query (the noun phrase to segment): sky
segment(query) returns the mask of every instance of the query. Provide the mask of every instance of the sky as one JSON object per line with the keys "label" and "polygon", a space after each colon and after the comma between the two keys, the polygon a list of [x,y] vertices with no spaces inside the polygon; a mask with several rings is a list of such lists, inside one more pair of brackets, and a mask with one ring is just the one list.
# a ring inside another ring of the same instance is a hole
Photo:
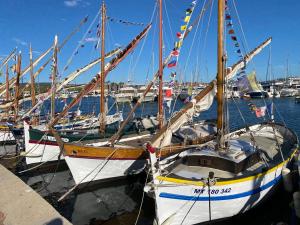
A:
{"label": "sky", "polygon": [[[0,0],[0,59],[6,57],[15,46],[22,52],[22,69],[28,65],[29,51],[29,44],[32,45],[34,58],[36,58],[53,44],[54,36],[58,35],[59,44],[74,29],[85,16],[89,16],[86,24],[67,43],[58,56],[60,78],[64,78],[70,73],[100,56],[100,49],[94,49],[98,39],[96,34],[101,0]],[[269,64],[272,72],[268,75],[277,78],[286,76],[288,67],[289,75],[300,75],[300,20],[298,14],[300,10],[300,1],[296,0],[247,0],[239,1],[228,0],[234,29],[239,42],[247,46],[242,52],[251,50],[269,37],[273,38],[271,46],[264,49],[247,68],[247,72],[256,71],[259,80],[265,80]],[[106,81],[117,82],[128,82],[142,84],[152,78],[158,67],[158,18],[156,0],[106,0],[107,16],[114,19],[114,21],[107,21],[105,48],[107,52],[119,46],[124,47],[145,28],[146,24],[152,22],[151,30],[128,57],[109,73]],[[190,81],[195,80],[208,82],[216,77],[217,13],[216,0],[212,0],[213,4],[206,12],[202,19],[185,40],[182,47],[176,69],[178,80]],[[166,57],[172,48],[176,39],[176,34],[184,23],[185,10],[190,6],[192,0],[163,0],[163,14],[164,44],[163,53]],[[229,66],[239,59],[229,35],[226,34],[226,48]],[[100,65],[96,65],[93,69],[83,74],[72,83],[87,83],[100,69]],[[47,67],[41,74],[37,81],[49,81],[51,68]],[[205,0],[198,0],[191,21],[195,19],[203,7]],[[170,80],[171,69],[164,69],[164,80]],[[129,25],[115,21],[127,21],[135,24]],[[63,71],[68,61],[70,62],[67,70]],[[23,81],[29,80],[28,74]],[[48,55],[43,62],[52,55]],[[78,49],[78,54],[74,52]],[[4,81],[3,76],[0,81]]]}

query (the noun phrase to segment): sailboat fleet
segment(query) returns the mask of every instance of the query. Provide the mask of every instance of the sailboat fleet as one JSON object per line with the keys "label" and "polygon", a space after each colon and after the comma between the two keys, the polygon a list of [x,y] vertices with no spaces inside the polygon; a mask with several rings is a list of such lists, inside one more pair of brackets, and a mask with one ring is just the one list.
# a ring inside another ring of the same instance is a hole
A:
{"label": "sailboat fleet", "polygon": [[[106,76],[126,58],[148,34],[152,28],[151,22],[124,47],[105,53],[106,25],[108,19],[105,2],[102,2],[97,34],[100,41],[100,57],[71,73],[64,80],[59,80],[58,71],[59,52],[73,35],[88,21],[86,17],[60,44],[56,35],[53,44],[34,61],[30,47],[30,65],[22,70],[22,56],[14,49],[1,64],[1,69],[6,66],[6,83],[0,87],[0,94],[3,99],[1,107],[0,143],[12,144],[24,142],[24,150],[17,156],[25,159],[28,168],[35,169],[47,164],[65,160],[77,187],[82,184],[107,181],[130,175],[139,174],[145,171],[150,175],[143,191],[155,201],[155,224],[161,225],[172,224],[197,224],[222,219],[246,212],[258,204],[269,195],[273,189],[283,178],[282,171],[291,165],[298,148],[298,139],[295,133],[283,124],[275,122],[273,102],[264,108],[255,107],[255,113],[269,114],[270,119],[253,125],[248,124],[236,130],[230,130],[230,118],[227,101],[240,96],[255,98],[276,97],[275,83],[268,86],[270,94],[264,91],[261,85],[256,81],[255,71],[246,76],[245,71],[249,62],[271,42],[270,37],[252,50],[242,55],[239,48],[240,59],[230,67],[228,61],[230,56],[225,48],[225,33],[234,34],[231,17],[228,13],[229,0],[217,0],[217,77],[208,83],[191,82],[183,87],[175,82],[176,68],[184,41],[197,25],[209,7],[213,7],[211,1],[205,4],[196,19],[191,22],[198,1],[192,1],[185,13],[184,22],[176,36],[178,40],[165,58],[163,50],[163,0],[157,1],[159,18],[158,31],[158,69],[147,85],[138,86],[126,85],[111,93],[106,85]],[[73,93],[71,99],[59,113],[56,107],[56,97],[66,95],[65,99],[69,99],[66,89],[73,79],[100,63],[100,71],[80,90]],[[83,115],[79,107],[73,116],[68,116],[71,108],[79,104],[90,93],[95,93],[98,88],[97,94],[100,98],[100,112]],[[51,88],[44,93],[36,93],[36,78],[48,64],[52,64],[51,75]],[[134,117],[136,111],[141,105],[157,101],[157,115]],[[217,120],[212,114],[210,120],[195,120],[210,108],[215,100],[217,104]],[[50,100],[50,112],[43,124],[40,112],[41,107],[46,100]],[[16,77],[9,79],[8,64],[13,57],[17,58],[15,71]],[[291,96],[289,89],[298,89],[297,83],[290,84],[280,92],[281,96]],[[114,113],[109,114],[108,103],[108,94],[117,107]],[[20,78],[30,71],[30,83],[20,86]],[[167,67],[172,72],[171,81],[166,83],[163,73]],[[35,72],[36,65],[52,51],[48,60]],[[174,114],[172,109],[178,99],[182,101],[180,110]],[[123,111],[119,108],[123,103],[130,106],[129,112],[123,115]],[[27,101],[31,101],[31,107],[27,111],[19,109]],[[31,89],[31,95],[23,98],[26,87]],[[239,47],[236,36],[230,36],[235,43],[235,47]],[[10,94],[14,87],[14,97]],[[171,116],[166,118],[167,110]]]}

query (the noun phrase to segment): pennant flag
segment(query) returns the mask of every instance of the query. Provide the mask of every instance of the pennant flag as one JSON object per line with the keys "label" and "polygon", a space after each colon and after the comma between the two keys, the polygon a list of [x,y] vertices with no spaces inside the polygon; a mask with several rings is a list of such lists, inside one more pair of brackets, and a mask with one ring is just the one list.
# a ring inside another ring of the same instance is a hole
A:
{"label": "pennant flag", "polygon": [[234,34],[235,33],[233,29],[231,29],[227,32],[230,34]]}
{"label": "pennant flag", "polygon": [[182,25],[184,26],[181,26],[180,30],[181,28],[181,31],[185,31],[187,27],[187,25]]}
{"label": "pennant flag", "polygon": [[177,63],[176,60],[174,60],[170,62],[167,67],[169,68],[173,68],[172,67],[176,66]]}
{"label": "pennant flag", "polygon": [[182,33],[178,32],[177,31],[176,35],[180,40],[182,37]]}
{"label": "pennant flag", "polygon": [[233,41],[237,41],[237,37],[235,36],[231,36],[231,38]]}
{"label": "pennant flag", "polygon": [[255,111],[256,117],[259,117],[257,118],[265,116],[266,108],[266,106],[262,106],[264,107],[258,107]]}
{"label": "pennant flag", "polygon": [[239,43],[235,43],[235,47],[239,47],[240,46]]}
{"label": "pennant flag", "polygon": [[175,43],[175,48],[177,48],[177,49],[181,47],[183,42],[182,41],[181,39],[180,41],[176,42]]}
{"label": "pennant flag", "polygon": [[226,14],[225,19],[227,20],[231,20],[231,16],[228,14]]}
{"label": "pennant flag", "polygon": [[184,22],[187,22],[185,23],[189,22],[191,16],[187,16],[184,18]]}
{"label": "pennant flag", "polygon": [[186,10],[186,14],[188,15],[192,13],[193,10],[190,8]]}
{"label": "pennant flag", "polygon": [[240,54],[241,52],[241,50],[239,48],[236,52]]}
{"label": "pennant flag", "polygon": [[197,1],[193,1],[191,4],[194,6],[195,6]]}
{"label": "pennant flag", "polygon": [[233,23],[232,25],[232,22],[228,22],[226,26],[228,27],[232,27]]}
{"label": "pennant flag", "polygon": [[172,56],[178,56],[179,54],[179,50],[173,50],[171,53]]}
{"label": "pennant flag", "polygon": [[172,72],[170,76],[172,77],[170,78],[175,78],[176,76],[176,72]]}

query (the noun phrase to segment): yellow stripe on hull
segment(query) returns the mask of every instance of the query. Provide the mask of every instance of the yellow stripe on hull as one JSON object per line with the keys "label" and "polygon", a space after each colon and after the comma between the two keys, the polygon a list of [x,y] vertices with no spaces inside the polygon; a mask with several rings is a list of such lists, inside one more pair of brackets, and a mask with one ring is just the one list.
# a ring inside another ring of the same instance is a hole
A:
{"label": "yellow stripe on hull", "polygon": [[[269,173],[283,166],[288,163],[297,151],[298,149],[296,148],[288,159],[274,167],[265,172],[257,174],[257,175],[247,177],[243,178],[225,181],[217,181],[215,185],[213,186],[220,186],[225,185],[238,183],[256,179]],[[167,181],[167,182],[184,184],[189,185],[202,186],[206,186],[206,184],[204,182],[200,181],[194,181],[182,179],[166,177],[161,176],[157,176],[155,179],[162,181]]]}

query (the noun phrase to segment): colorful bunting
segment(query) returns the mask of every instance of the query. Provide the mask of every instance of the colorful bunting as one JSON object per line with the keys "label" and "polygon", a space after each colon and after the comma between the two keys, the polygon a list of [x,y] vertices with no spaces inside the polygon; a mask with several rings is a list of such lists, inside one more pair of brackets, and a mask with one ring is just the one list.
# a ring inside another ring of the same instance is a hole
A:
{"label": "colorful bunting", "polygon": [[233,25],[231,21],[229,22],[228,22],[226,26],[228,27],[232,27],[232,25]]}
{"label": "colorful bunting", "polygon": [[237,41],[237,37],[235,36],[231,36],[231,38],[233,41]]}
{"label": "colorful bunting", "polygon": [[226,14],[225,19],[227,20],[231,20],[231,16],[228,14]]}
{"label": "colorful bunting", "polygon": [[177,31],[176,35],[180,40],[182,37],[182,33],[178,32]]}
{"label": "colorful bunting", "polygon": [[174,67],[175,65],[176,67],[177,62],[178,61],[174,60],[170,62],[167,67],[170,68]]}
{"label": "colorful bunting", "polygon": [[187,25],[182,25],[180,29],[182,30],[180,31],[185,31],[187,27]]}
{"label": "colorful bunting", "polygon": [[179,56],[179,50],[173,50],[171,53],[172,56]]}
{"label": "colorful bunting", "polygon": [[187,16],[184,18],[184,22],[187,22],[185,23],[189,22],[191,16]]}
{"label": "colorful bunting", "polygon": [[106,19],[112,22],[123,23],[121,24],[130,25],[144,26],[144,23],[132,22],[127,21],[123,20],[110,17],[107,17]]}

